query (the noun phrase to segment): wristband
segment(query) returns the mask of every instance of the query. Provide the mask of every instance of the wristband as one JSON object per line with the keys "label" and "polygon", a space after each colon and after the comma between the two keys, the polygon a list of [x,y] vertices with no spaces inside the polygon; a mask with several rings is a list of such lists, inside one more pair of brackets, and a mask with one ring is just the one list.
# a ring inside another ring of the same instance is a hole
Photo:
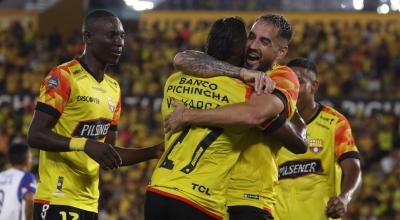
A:
{"label": "wristband", "polygon": [[86,138],[78,138],[72,137],[74,138],[71,138],[69,145],[69,149],[72,151],[83,151],[87,140]]}

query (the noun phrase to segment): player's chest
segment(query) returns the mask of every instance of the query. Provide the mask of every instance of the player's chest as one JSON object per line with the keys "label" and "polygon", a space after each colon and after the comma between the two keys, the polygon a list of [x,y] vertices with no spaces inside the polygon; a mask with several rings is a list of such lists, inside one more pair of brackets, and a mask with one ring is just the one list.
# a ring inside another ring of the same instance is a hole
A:
{"label": "player's chest", "polygon": [[73,85],[68,103],[66,107],[66,112],[72,113],[78,115],[89,115],[107,117],[111,117],[113,116],[117,106],[119,98],[119,92],[113,88],[105,82],[98,83],[95,81],[88,79],[84,79],[79,81]]}

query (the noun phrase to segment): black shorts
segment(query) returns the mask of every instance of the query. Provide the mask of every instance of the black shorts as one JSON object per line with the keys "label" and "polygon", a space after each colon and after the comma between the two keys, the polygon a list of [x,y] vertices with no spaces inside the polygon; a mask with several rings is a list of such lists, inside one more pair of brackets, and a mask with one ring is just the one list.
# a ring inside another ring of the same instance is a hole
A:
{"label": "black shorts", "polygon": [[34,220],[95,220],[99,219],[97,213],[87,211],[77,208],[69,206],[59,205],[54,205],[38,203],[34,203]]}
{"label": "black shorts", "polygon": [[274,219],[272,215],[267,211],[262,209],[250,206],[230,206],[228,207],[229,219],[232,220],[272,220]]}
{"label": "black shorts", "polygon": [[144,211],[145,211],[145,220],[214,220],[217,218],[210,216],[196,208],[179,200],[160,195],[156,193],[147,191],[146,196]]}

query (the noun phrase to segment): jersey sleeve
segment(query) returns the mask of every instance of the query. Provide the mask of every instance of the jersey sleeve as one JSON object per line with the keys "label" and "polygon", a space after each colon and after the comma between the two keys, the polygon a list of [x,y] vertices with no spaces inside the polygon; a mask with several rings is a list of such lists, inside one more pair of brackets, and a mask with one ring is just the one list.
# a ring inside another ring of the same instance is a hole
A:
{"label": "jersey sleeve", "polygon": [[280,66],[275,68],[269,73],[269,77],[276,83],[275,89],[277,97],[281,99],[287,99],[282,101],[285,106],[284,113],[287,118],[291,118],[295,111],[298,97],[299,89],[299,82],[297,77],[293,71],[288,67],[284,66]]}
{"label": "jersey sleeve", "polygon": [[341,116],[337,122],[336,124],[335,131],[335,155],[336,159],[339,163],[345,159],[349,158],[353,158],[360,159],[360,156],[353,137],[350,125],[347,119],[343,116]]}
{"label": "jersey sleeve", "polygon": [[59,118],[64,110],[65,105],[68,101],[71,91],[71,87],[69,77],[65,71],[58,68],[53,68],[49,74],[45,78],[41,83],[40,89],[40,93],[37,104],[36,109],[54,116],[54,117]]}
{"label": "jersey sleeve", "polygon": [[23,177],[18,188],[18,199],[21,203],[24,198],[25,194],[29,192],[34,193],[36,192],[36,181],[34,176],[30,173],[26,173]]}
{"label": "jersey sleeve", "polygon": [[113,117],[110,128],[111,131],[117,131],[119,121],[121,112],[121,97],[120,97],[117,104],[116,109],[115,109]]}
{"label": "jersey sleeve", "polygon": [[279,98],[282,102],[284,106],[283,112],[276,116],[274,119],[267,121],[260,125],[260,128],[268,134],[273,132],[285,123],[286,119],[292,117],[295,111],[298,97],[299,89],[299,84],[298,79],[294,72],[289,68],[285,66],[279,66],[275,68],[268,73],[269,77],[276,83],[275,88],[272,94]]}

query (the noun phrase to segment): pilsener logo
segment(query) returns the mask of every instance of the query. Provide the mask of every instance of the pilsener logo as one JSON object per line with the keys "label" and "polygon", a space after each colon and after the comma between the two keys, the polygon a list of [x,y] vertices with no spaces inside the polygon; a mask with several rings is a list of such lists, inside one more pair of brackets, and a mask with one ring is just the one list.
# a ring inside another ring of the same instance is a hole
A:
{"label": "pilsener logo", "polygon": [[97,139],[102,138],[106,136],[108,132],[108,130],[111,124],[111,120],[103,119],[96,119],[98,120],[82,121],[80,122],[76,128],[73,133],[73,136],[86,137],[86,138]]}
{"label": "pilsener logo", "polygon": [[310,160],[298,160],[285,162],[285,163],[279,166],[279,179],[291,178],[295,178],[303,176],[308,174],[315,173],[322,173],[323,171],[322,165],[320,160],[318,159],[314,159]]}

